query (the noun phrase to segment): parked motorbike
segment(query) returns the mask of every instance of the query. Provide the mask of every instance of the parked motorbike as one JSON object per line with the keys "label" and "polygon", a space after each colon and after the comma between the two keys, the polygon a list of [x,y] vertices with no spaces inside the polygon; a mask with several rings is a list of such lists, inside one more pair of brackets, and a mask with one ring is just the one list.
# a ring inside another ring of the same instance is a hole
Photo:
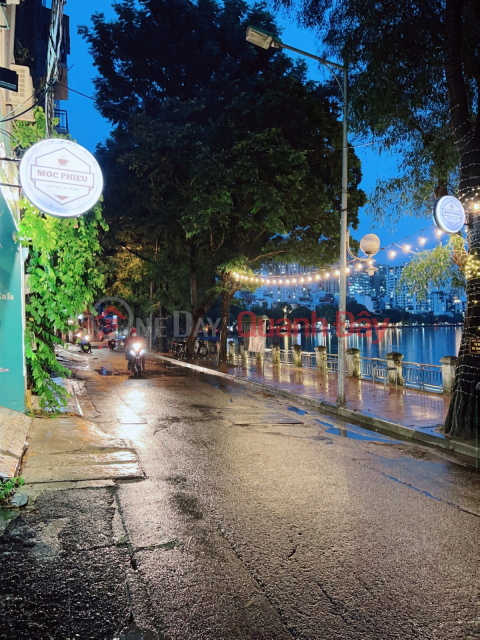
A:
{"label": "parked motorbike", "polygon": [[183,356],[185,352],[186,344],[185,340],[183,340],[173,339],[171,343],[171,351],[174,356],[179,357],[183,357]]}
{"label": "parked motorbike", "polygon": [[89,336],[88,334],[84,335],[80,333],[76,335],[78,339],[79,337],[79,342],[80,352],[83,353],[92,353],[92,350]]}
{"label": "parked motorbike", "polygon": [[[172,340],[171,347],[171,351],[173,355],[179,358],[184,357],[186,350],[186,340]],[[208,346],[205,340],[201,338],[197,338],[194,347],[194,351],[195,355],[199,355],[205,358],[208,354]]]}
{"label": "parked motorbike", "polygon": [[128,362],[128,369],[136,376],[140,377],[142,372],[145,371],[145,360],[146,348],[140,343],[134,343],[130,350]]}
{"label": "parked motorbike", "polygon": [[208,346],[206,342],[206,341],[201,338],[197,338],[194,349],[195,353],[200,356],[205,357],[208,355]]}

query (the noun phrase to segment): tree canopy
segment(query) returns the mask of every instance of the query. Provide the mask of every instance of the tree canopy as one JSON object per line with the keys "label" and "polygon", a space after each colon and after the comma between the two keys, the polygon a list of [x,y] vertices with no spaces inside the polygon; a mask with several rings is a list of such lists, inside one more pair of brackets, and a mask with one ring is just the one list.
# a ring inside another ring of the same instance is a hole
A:
{"label": "tree canopy", "polygon": [[[109,22],[100,14],[94,15],[92,28],[82,27],[100,75],[96,82],[98,108],[116,126],[109,141],[97,152],[106,176],[105,213],[111,229],[109,251],[115,253],[119,245],[147,262],[159,260],[170,266],[171,280],[185,277],[186,268],[190,282],[190,305],[195,319],[201,316],[221,292],[231,298],[240,285],[231,282],[231,272],[259,268],[262,262],[277,257],[321,265],[336,262],[339,253],[341,174],[341,129],[334,93],[307,80],[305,64],[294,63],[286,54],[258,50],[245,42],[245,28],[252,22],[277,32],[275,22],[262,3],[251,7],[240,1],[190,3],[183,0],[144,0],[135,5],[127,0],[116,5],[117,19]],[[358,186],[361,176],[358,158],[350,151],[349,222],[355,227],[359,207],[366,201]]]}

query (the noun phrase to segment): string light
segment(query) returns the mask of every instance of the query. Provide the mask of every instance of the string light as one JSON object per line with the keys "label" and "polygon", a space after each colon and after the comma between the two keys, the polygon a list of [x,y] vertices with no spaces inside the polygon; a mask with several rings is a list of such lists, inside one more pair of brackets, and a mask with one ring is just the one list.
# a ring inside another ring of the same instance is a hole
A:
{"label": "string light", "polygon": [[[270,285],[280,285],[285,284],[289,285],[293,284],[309,282],[321,280],[322,275],[327,279],[333,275],[340,276],[340,269],[323,270],[318,272],[308,273],[299,278],[290,277],[285,279],[275,277],[265,278],[258,274],[260,277],[246,275],[233,272],[233,278],[238,281],[245,281],[248,283],[258,283]],[[389,258],[393,259],[398,253],[394,248],[389,251],[390,247],[394,246],[399,248],[406,252],[415,253],[417,252],[412,250],[412,245],[409,243],[402,244],[398,241],[380,248],[379,251],[388,251]],[[350,266],[346,268],[346,274],[350,273],[352,269],[360,271],[363,269],[363,261],[355,264],[351,261]],[[426,237],[420,236],[417,241],[422,248],[427,242]],[[480,271],[476,274],[476,266],[472,263],[468,268],[473,275],[474,268],[476,277],[480,277]],[[472,196],[472,206],[476,211],[480,210],[480,202],[477,200],[474,204]],[[373,258],[366,258],[362,260],[372,267],[375,261]],[[442,230],[435,229],[437,238],[440,238],[443,234]],[[407,236],[404,240],[408,240],[411,236]],[[427,228],[431,228],[435,225],[431,225]]]}
{"label": "string light", "polygon": [[474,210],[478,211],[479,209],[480,211],[480,203],[476,202],[473,205]]}
{"label": "string light", "polygon": [[465,276],[467,280],[474,278],[480,278],[480,261],[477,254],[468,254],[465,267]]}

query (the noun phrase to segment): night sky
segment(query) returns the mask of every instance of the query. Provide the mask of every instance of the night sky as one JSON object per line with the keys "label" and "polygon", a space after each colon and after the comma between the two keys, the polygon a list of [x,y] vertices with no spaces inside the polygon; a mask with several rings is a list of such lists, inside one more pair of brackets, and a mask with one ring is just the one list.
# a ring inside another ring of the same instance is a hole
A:
{"label": "night sky", "polygon": [[[113,17],[112,0],[97,0],[93,2],[82,3],[69,0],[64,10],[70,17],[71,52],[68,63],[70,68],[68,81],[71,88],[89,95],[93,95],[94,89],[92,81],[96,74],[86,42],[76,33],[79,24],[89,24],[91,14],[95,11],[103,12],[108,17]],[[111,125],[98,114],[92,101],[70,91],[69,102],[64,104],[68,111],[70,134],[81,144],[94,153],[96,145],[108,136]],[[408,241],[414,250],[418,245],[418,238],[423,235],[428,239],[425,248],[432,248],[438,242],[431,219],[415,219],[406,215],[394,228],[390,224],[376,229],[370,217],[361,212],[359,229],[352,236],[359,240],[364,234],[373,232],[379,236],[383,246],[404,240],[408,236],[412,236]],[[386,154],[380,155],[366,146],[356,148],[362,163],[363,180],[361,185],[368,195],[374,187],[377,179],[396,175],[396,158]],[[312,31],[295,26],[290,18],[281,15],[276,18],[283,28],[282,40],[294,47],[315,53],[320,50]],[[387,252],[380,252],[376,257],[378,263],[391,264],[401,264],[406,260],[407,254],[395,247],[397,254],[394,260],[390,258]],[[311,77],[317,80],[324,78],[322,67],[310,59],[308,63]],[[350,137],[349,142],[353,144],[363,144],[369,140],[355,140]],[[420,233],[421,229],[426,229],[424,234]]]}

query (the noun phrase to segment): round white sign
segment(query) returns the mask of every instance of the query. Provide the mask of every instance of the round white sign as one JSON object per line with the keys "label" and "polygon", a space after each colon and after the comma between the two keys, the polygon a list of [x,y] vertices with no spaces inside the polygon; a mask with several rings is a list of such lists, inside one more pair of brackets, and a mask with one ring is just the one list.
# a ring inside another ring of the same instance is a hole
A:
{"label": "round white sign", "polygon": [[103,178],[101,170],[94,156],[84,148],[70,140],[60,139],[49,139],[37,143],[28,149],[21,161],[20,168],[20,180],[23,191],[30,202],[40,210],[55,217],[64,218],[78,217],[88,211],[98,202],[103,190]]}
{"label": "round white sign", "polygon": [[443,196],[436,202],[434,212],[434,220],[436,224],[440,229],[449,234],[454,234],[459,232],[463,227],[465,223],[465,213],[462,203],[456,198],[452,196]]}

